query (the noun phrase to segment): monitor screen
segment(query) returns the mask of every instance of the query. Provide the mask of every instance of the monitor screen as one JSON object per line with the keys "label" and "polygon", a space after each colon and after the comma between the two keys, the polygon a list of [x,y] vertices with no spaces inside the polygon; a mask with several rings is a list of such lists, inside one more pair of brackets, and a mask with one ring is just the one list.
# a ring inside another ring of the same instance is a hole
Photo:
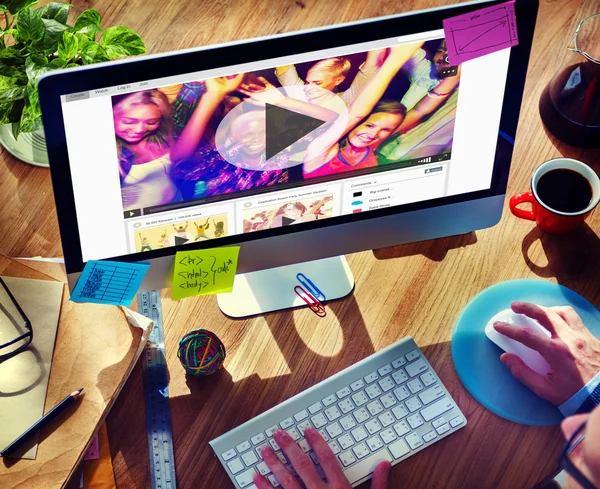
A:
{"label": "monitor screen", "polygon": [[367,216],[377,210],[490,189],[510,54],[510,48],[454,66],[449,63],[442,29],[241,64],[229,59],[229,66],[174,76],[151,79],[60,96],[83,262],[207,241],[218,245],[220,238],[251,233],[265,236],[270,230],[288,226],[299,230],[308,224],[354,214]]}

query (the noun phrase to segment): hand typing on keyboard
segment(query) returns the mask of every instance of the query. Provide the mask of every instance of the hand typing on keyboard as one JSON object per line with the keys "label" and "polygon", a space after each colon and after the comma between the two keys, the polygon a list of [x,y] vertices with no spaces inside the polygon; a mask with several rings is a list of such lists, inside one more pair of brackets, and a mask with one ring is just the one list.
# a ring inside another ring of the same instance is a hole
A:
{"label": "hand typing on keyboard", "polygon": [[503,353],[500,358],[514,376],[538,395],[556,405],[561,405],[588,383],[600,370],[600,341],[591,334],[572,307],[543,307],[535,304],[523,302],[513,302],[511,308],[516,313],[523,314],[537,321],[552,334],[551,338],[529,329],[500,322],[495,323],[494,327],[498,332],[539,352],[551,366],[549,374],[541,375],[530,368],[517,356],[510,353]]}
{"label": "hand typing on keyboard", "polygon": [[[322,480],[308,455],[295,443],[290,435],[284,431],[277,431],[273,437],[279,446],[290,461],[294,469],[307,489],[351,489],[351,485],[343,471],[337,458],[328,444],[316,429],[310,427],[305,430],[304,434],[318,460],[320,467],[325,473],[327,483]],[[277,479],[282,489],[298,489],[302,487],[295,477],[282,463],[271,447],[265,446],[261,452],[263,459]],[[386,489],[388,485],[388,480],[391,463],[383,460],[374,470],[372,480],[371,489]],[[258,489],[273,489],[273,486],[263,475],[258,474],[254,475],[254,483]]]}

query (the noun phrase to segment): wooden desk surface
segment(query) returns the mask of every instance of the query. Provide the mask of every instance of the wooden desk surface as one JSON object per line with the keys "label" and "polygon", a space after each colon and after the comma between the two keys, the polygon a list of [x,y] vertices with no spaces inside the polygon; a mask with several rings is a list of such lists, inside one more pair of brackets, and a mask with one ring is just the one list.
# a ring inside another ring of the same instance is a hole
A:
{"label": "wooden desk surface", "polygon": [[[479,291],[497,282],[514,278],[537,277],[564,284],[600,306],[598,279],[600,268],[600,212],[596,211],[585,228],[567,237],[544,236],[532,223],[513,218],[507,208],[501,223],[492,228],[464,235],[348,256],[357,283],[352,296],[329,305],[327,319],[319,319],[307,310],[276,313],[248,320],[231,320],[220,314],[213,296],[176,303],[165,297],[163,304],[166,326],[167,359],[170,369],[170,391],[179,488],[221,489],[231,486],[207,444],[209,440],[406,335],[413,335],[469,420],[468,427],[397,466],[392,472],[392,488],[529,488],[555,468],[562,438],[557,428],[530,428],[502,420],[479,405],[463,388],[452,366],[449,343],[453,324],[466,303]],[[80,9],[95,7],[103,15],[106,25],[125,24],[140,32],[153,53],[313,27],[453,3],[449,0],[416,0],[368,2],[356,0],[316,0],[197,2],[130,0],[72,1]],[[570,54],[565,48],[578,22],[598,8],[596,0],[542,0],[539,15],[508,190],[508,195],[527,189],[532,170],[543,161],[560,155],[582,159],[600,172],[600,152],[577,150],[551,139],[543,129],[537,109],[540,92]],[[2,150],[0,209],[0,252],[9,256],[62,255],[48,171],[22,164]],[[141,371],[138,364],[109,417],[108,428],[119,489],[150,488]],[[207,379],[187,379],[175,356],[176,343],[187,330],[203,326],[220,335],[227,347],[226,370]]]}

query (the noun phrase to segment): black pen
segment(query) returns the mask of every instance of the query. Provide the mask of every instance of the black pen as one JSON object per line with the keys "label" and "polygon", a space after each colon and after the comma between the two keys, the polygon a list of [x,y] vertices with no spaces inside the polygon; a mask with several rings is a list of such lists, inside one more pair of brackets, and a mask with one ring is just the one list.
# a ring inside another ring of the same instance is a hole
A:
{"label": "black pen", "polygon": [[73,392],[59,403],[15,440],[3,450],[0,454],[3,458],[9,456],[17,451],[30,436],[36,433],[60,413],[78,399],[81,395],[83,388]]}

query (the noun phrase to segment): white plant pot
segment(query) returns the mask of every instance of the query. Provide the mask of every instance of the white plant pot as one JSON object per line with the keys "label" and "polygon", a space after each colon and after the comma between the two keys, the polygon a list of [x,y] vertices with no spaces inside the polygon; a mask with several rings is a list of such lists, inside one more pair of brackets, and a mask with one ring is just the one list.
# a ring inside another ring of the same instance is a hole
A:
{"label": "white plant pot", "polygon": [[0,144],[15,157],[23,161],[36,166],[45,167],[49,167],[49,161],[46,146],[46,142],[43,130],[38,131],[31,133],[21,133],[16,140],[13,135],[11,124],[0,125]]}

